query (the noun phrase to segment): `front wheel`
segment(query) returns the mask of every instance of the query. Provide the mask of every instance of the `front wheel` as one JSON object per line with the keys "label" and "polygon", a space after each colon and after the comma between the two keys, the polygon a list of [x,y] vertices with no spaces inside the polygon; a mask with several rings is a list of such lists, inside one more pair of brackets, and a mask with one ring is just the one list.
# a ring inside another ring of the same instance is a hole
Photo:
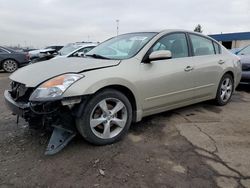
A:
{"label": "front wheel", "polygon": [[216,104],[221,106],[226,105],[229,101],[231,99],[234,88],[234,84],[232,76],[229,74],[225,74],[222,78],[219,84],[218,91],[217,89],[217,94],[215,100]]}
{"label": "front wheel", "polygon": [[82,116],[76,120],[76,125],[78,130],[83,137],[89,142],[93,144],[100,145],[104,145],[113,143],[121,139],[127,132],[130,126],[132,119],[132,108],[130,103],[126,96],[120,92],[116,90],[111,89],[107,89],[98,93],[91,98],[87,103],[84,109]]}

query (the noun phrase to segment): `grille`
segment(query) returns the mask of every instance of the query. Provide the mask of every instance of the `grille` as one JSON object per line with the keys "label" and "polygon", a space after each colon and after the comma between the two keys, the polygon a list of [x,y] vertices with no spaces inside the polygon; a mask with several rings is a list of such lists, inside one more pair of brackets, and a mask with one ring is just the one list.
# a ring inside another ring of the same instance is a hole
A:
{"label": "grille", "polygon": [[12,98],[16,101],[24,102],[28,102],[30,96],[33,90],[32,88],[28,88],[23,84],[16,82],[12,81],[14,82],[11,82],[11,87],[10,94]]}

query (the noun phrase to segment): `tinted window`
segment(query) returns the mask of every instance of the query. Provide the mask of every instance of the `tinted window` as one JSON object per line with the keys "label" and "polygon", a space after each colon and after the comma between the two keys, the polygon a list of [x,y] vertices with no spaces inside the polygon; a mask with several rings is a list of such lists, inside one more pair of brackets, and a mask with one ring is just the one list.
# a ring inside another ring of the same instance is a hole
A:
{"label": "tinted window", "polygon": [[247,47],[243,49],[238,53],[241,55],[250,55],[250,46]]}
{"label": "tinted window", "polygon": [[175,58],[188,57],[188,47],[185,34],[183,33],[177,33],[175,34],[171,34],[167,35],[159,40],[154,46],[153,45],[152,51],[167,50],[171,51],[172,55],[172,58]]}
{"label": "tinted window", "polygon": [[218,44],[214,42],[213,41],[214,47],[216,54],[220,54],[220,48]]}
{"label": "tinted window", "polygon": [[212,41],[203,37],[195,35],[190,34],[190,38],[192,43],[194,55],[197,56],[208,55],[215,54],[215,53]]}

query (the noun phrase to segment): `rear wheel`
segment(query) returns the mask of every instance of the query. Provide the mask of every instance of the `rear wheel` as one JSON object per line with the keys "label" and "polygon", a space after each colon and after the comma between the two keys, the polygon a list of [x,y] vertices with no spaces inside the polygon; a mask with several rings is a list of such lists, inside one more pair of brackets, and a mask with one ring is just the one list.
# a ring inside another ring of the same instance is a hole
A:
{"label": "rear wheel", "polygon": [[18,64],[15,60],[9,59],[5,60],[2,64],[2,67],[5,72],[11,73],[17,70],[18,68]]}
{"label": "rear wheel", "polygon": [[217,92],[216,99],[215,97],[216,104],[222,106],[228,103],[232,96],[233,91],[234,87],[234,84],[232,76],[229,74],[225,74],[222,78],[219,85]]}
{"label": "rear wheel", "polygon": [[89,142],[98,145],[104,145],[113,143],[121,139],[127,132],[130,126],[132,119],[132,108],[130,103],[126,96],[120,92],[112,89],[106,89],[99,93],[89,100],[84,109],[82,116],[76,120],[76,125],[78,130],[83,137]]}

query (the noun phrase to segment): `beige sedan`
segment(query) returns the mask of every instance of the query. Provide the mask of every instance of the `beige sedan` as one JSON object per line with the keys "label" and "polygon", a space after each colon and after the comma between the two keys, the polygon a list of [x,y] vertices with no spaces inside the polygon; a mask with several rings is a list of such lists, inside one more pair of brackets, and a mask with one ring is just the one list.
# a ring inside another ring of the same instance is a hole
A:
{"label": "beige sedan", "polygon": [[[54,135],[60,138],[62,142],[70,140],[76,129],[89,142],[99,145],[109,144],[119,140],[126,134],[132,122],[137,122],[146,116],[200,102],[213,99],[219,105],[227,104],[240,80],[241,76],[241,64],[238,58],[229,52],[215,40],[201,34],[180,30],[168,30],[160,32],[141,32],[124,34],[107,40],[92,50],[83,58],[68,58],[56,59],[22,68],[10,76],[12,83],[12,89],[5,92],[6,103],[14,113],[18,114],[28,121],[31,127],[54,127]],[[59,144],[52,143],[51,149],[61,147]],[[63,131],[68,131],[68,136],[62,137]]]}

